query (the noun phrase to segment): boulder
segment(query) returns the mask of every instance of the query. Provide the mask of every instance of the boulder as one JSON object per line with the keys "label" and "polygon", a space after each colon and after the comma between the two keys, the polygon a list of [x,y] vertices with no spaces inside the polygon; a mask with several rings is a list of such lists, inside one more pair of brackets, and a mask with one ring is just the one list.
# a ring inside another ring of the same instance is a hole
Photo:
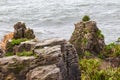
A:
{"label": "boulder", "polygon": [[13,48],[13,52],[14,54],[25,51],[32,51],[33,50],[35,45],[36,45],[37,42],[33,41],[34,40],[30,40],[28,41],[22,42],[18,45],[15,45]]}
{"label": "boulder", "polygon": [[0,58],[0,76],[1,80],[35,80],[80,80],[80,72],[78,60],[78,56],[76,51],[73,45],[72,45],[63,39],[52,39],[48,40],[42,41],[37,44],[36,45],[33,51],[36,54],[38,54],[38,56],[26,57],[25,56],[23,57],[16,56],[6,57]]}
{"label": "boulder", "polygon": [[70,41],[70,43],[74,45],[79,55],[84,55],[84,52],[87,51],[93,54],[95,54],[95,55],[100,53],[104,47],[105,46],[104,37],[101,33],[101,32],[98,28],[95,21],[85,21],[87,22],[82,21],[75,24],[75,29],[69,41]]}
{"label": "boulder", "polygon": [[25,30],[25,34],[24,37],[28,39],[34,39],[35,37],[34,33],[32,29],[29,28]]}
{"label": "boulder", "polygon": [[26,28],[26,27],[25,23],[21,22],[17,22],[14,26],[14,37],[12,38],[17,39],[25,38],[30,39],[34,39],[35,37],[33,30],[29,28]]}
{"label": "boulder", "polygon": [[17,39],[24,38],[25,36],[24,37],[25,33],[26,28],[25,23],[21,22],[17,22],[14,26],[14,37],[12,38]]}

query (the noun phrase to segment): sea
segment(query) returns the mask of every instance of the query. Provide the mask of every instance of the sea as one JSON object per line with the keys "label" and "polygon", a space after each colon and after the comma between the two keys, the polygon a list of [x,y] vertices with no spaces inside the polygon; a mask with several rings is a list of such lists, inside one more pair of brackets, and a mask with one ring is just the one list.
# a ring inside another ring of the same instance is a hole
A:
{"label": "sea", "polygon": [[14,28],[13,27],[16,22],[21,21],[25,22],[27,27],[31,28],[33,29],[35,33],[37,38],[41,40],[46,39],[57,37],[64,38],[68,40],[69,40],[71,35],[74,30],[74,24],[80,21],[84,15],[89,15],[91,19],[92,20],[97,22],[97,25],[100,30],[101,30],[105,37],[105,41],[107,44],[112,42],[116,41],[119,36],[120,38],[120,0],[0,0],[0,39],[2,40],[4,35],[10,32],[14,32]]}

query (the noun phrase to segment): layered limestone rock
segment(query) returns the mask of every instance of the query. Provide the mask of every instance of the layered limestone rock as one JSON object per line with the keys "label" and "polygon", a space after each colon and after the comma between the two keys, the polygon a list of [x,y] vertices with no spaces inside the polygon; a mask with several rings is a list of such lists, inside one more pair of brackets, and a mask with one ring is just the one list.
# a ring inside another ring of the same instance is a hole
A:
{"label": "layered limestone rock", "polygon": [[[32,29],[26,27],[25,23],[21,22],[17,22],[14,26],[14,31],[12,35],[12,38],[8,38],[8,39],[4,41],[6,41],[5,44],[5,48],[6,52],[11,52],[15,54],[17,53],[15,52],[29,51],[30,51],[35,43],[31,41],[28,40],[30,40],[35,39],[35,35]],[[30,42],[25,42],[23,41],[28,41]],[[20,43],[23,42],[24,42],[24,43]]]}
{"label": "layered limestone rock", "polygon": [[18,45],[15,45],[13,48],[13,53],[15,54],[26,51],[32,51],[37,43],[39,42],[35,40],[30,40],[28,41],[22,42]]}
{"label": "layered limestone rock", "polygon": [[104,37],[101,33],[101,32],[98,28],[95,21],[82,21],[75,24],[75,29],[70,39],[70,43],[72,43],[75,47],[79,55],[84,55],[84,52],[88,51],[89,52],[95,54],[99,54],[102,50],[105,45],[104,41]]}
{"label": "layered limestone rock", "polygon": [[37,54],[37,56],[27,57],[21,57],[15,56],[0,58],[0,79],[3,80],[80,80],[80,72],[78,60],[78,56],[74,47],[69,43],[63,39],[59,39],[55,38],[56,39],[45,40],[38,43],[34,46],[34,51],[33,49],[34,54]]}

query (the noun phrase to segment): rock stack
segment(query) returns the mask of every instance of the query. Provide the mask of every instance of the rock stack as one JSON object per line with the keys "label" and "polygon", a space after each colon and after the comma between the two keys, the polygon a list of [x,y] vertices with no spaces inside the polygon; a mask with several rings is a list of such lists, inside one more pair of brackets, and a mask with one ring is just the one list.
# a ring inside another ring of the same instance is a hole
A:
{"label": "rock stack", "polygon": [[16,39],[25,38],[30,39],[34,39],[35,37],[33,30],[29,28],[26,28],[26,27],[25,23],[21,22],[17,22],[14,26],[14,37],[12,38]]}
{"label": "rock stack", "polygon": [[75,29],[70,39],[70,43],[72,43],[75,47],[79,55],[84,55],[84,52],[87,51],[93,54],[95,54],[95,55],[100,53],[104,47],[105,45],[104,41],[104,37],[101,33],[101,32],[96,25],[96,22],[94,21],[82,21],[75,24]]}
{"label": "rock stack", "polygon": [[[35,38],[35,35],[32,29],[28,28],[27,29],[25,23],[21,22],[17,22],[14,26],[13,38],[12,39],[7,41],[6,46],[6,52],[11,52],[15,54],[18,52],[28,51],[32,50],[33,45],[35,45],[35,42],[34,41],[30,41],[30,40]],[[17,42],[19,42],[19,40],[20,42],[21,40],[20,44],[19,46]],[[23,41],[29,41],[27,42],[26,42]],[[11,42],[14,41],[14,43]],[[22,42],[23,42],[25,43],[21,43]],[[16,45],[13,45],[14,44]]]}

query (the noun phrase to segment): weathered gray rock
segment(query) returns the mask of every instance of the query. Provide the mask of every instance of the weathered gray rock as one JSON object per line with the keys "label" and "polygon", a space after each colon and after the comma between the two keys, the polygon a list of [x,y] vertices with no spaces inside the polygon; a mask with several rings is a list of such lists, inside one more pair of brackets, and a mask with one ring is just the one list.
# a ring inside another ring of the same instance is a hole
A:
{"label": "weathered gray rock", "polygon": [[32,40],[28,41],[22,42],[20,44],[13,47],[13,53],[15,54],[19,52],[28,51],[32,51],[37,43],[38,42],[36,42]]}
{"label": "weathered gray rock", "polygon": [[3,50],[0,46],[0,58],[4,57],[5,53],[4,48]]}
{"label": "weathered gray rock", "polygon": [[76,51],[73,45],[72,45],[68,43],[64,44],[62,44],[61,49],[62,54],[62,58],[59,63],[58,66],[60,68],[60,72],[62,75],[62,80],[81,80],[80,77],[81,74],[80,73],[79,65],[78,60],[78,56]]}
{"label": "weathered gray rock", "polygon": [[40,48],[44,48],[42,47],[49,46],[60,45],[67,40],[60,38],[51,38],[53,39],[49,39],[42,41],[35,46],[35,49]]}
{"label": "weathered gray rock", "polygon": [[35,37],[33,30],[29,28],[26,28],[26,27],[25,23],[21,22],[17,22],[14,26],[14,37],[12,38],[16,39],[25,38],[30,39],[34,39]]}
{"label": "weathered gray rock", "polygon": [[39,43],[39,47],[37,43],[33,51],[36,55],[37,54],[39,55],[36,57],[21,57],[15,56],[0,58],[0,76],[1,80],[80,80],[80,72],[78,60],[78,56],[74,47],[66,41],[63,39],[50,39],[52,40],[47,40],[40,42]]}
{"label": "weathered gray rock", "polygon": [[40,42],[38,46],[37,44],[34,50],[34,53],[38,54],[40,57],[43,56],[47,59],[45,60],[49,62],[47,64],[51,63],[51,62],[57,65],[57,66],[60,70],[61,77],[63,78],[59,79],[56,80],[80,80],[80,71],[78,61],[78,56],[76,51],[74,47],[66,41],[63,39],[50,39],[52,40],[47,40],[41,43]]}
{"label": "weathered gray rock", "polygon": [[85,54],[84,53],[85,51],[89,51],[91,53],[95,54],[99,54],[101,52],[105,45],[104,41],[104,37],[101,33],[101,32],[96,25],[96,22],[94,21],[89,21],[85,22],[83,21],[84,22],[79,22],[76,24],[75,25],[75,29],[70,39],[70,43],[72,43],[75,47],[79,55]]}
{"label": "weathered gray rock", "polygon": [[27,79],[25,80],[39,80],[37,79],[42,80],[63,80],[59,78],[61,78],[60,71],[60,69],[56,67],[58,66],[54,65],[47,65],[45,66],[41,66],[29,71],[27,74]]}
{"label": "weathered gray rock", "polygon": [[32,57],[25,57],[11,56],[12,57],[8,57],[0,58],[0,79],[3,80],[25,80],[25,71],[24,70],[28,67],[29,67],[30,62],[34,60],[36,58]]}
{"label": "weathered gray rock", "polygon": [[17,22],[14,26],[14,39],[17,39],[24,38],[26,28],[25,23],[21,22]]}

